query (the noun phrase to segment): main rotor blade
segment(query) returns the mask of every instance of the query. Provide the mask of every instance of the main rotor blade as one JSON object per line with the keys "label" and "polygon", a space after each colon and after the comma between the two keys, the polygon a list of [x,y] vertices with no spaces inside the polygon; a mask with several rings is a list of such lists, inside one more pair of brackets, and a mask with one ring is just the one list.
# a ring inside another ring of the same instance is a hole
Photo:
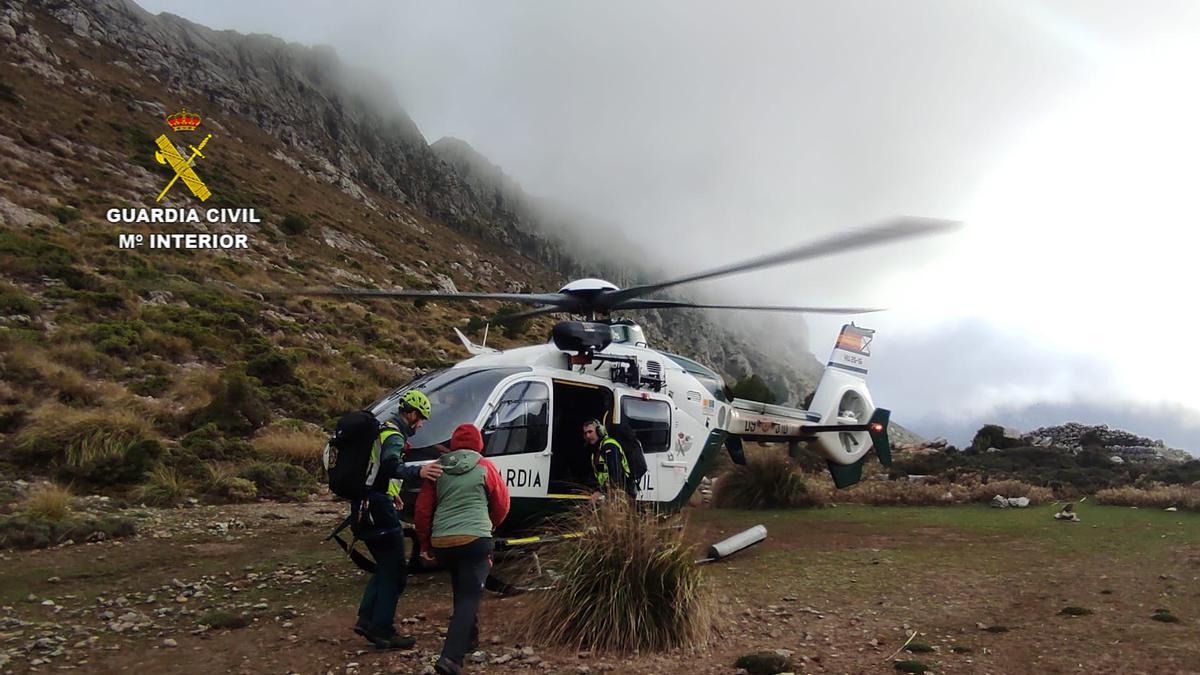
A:
{"label": "main rotor blade", "polygon": [[333,288],[304,288],[300,289],[283,289],[276,291],[260,291],[263,296],[303,296],[381,298],[406,298],[456,301],[463,300],[496,300],[532,304],[562,306],[573,305],[578,301],[563,294],[478,293],[472,292],[447,293],[443,292],[394,289]]}
{"label": "main rotor blade", "polygon": [[622,301],[678,285],[804,260],[808,260],[910,238],[948,231],[959,226],[960,222],[938,219],[910,217],[898,217],[878,225],[841,234],[779,252],[728,265],[663,282],[632,287],[604,293],[597,300],[607,306],[615,307]]}
{"label": "main rotor blade", "polygon": [[492,323],[500,324],[504,324],[544,315],[570,311],[561,307],[547,307],[543,308],[538,308],[516,313],[509,314],[496,317],[492,320]]}
{"label": "main rotor blade", "polygon": [[830,307],[781,306],[769,305],[765,306],[704,304],[664,300],[642,299],[634,299],[624,300],[613,308],[623,310],[688,308],[744,310],[828,314],[858,314],[884,311],[880,308]]}

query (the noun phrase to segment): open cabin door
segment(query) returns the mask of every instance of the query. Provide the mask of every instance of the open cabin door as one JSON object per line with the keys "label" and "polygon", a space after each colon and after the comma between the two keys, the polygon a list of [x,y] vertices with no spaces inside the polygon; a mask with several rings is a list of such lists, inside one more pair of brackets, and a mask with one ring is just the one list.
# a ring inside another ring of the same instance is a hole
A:
{"label": "open cabin door", "polygon": [[501,394],[481,429],[484,441],[484,455],[496,464],[513,497],[546,497],[549,482],[552,449],[551,445],[550,422],[553,414],[550,382],[547,378],[531,377],[512,382]]}

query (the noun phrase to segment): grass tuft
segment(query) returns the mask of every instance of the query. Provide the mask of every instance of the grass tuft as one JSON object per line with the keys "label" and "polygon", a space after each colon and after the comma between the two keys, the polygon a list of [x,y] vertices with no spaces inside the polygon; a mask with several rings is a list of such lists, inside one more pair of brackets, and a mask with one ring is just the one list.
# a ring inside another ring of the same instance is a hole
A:
{"label": "grass tuft", "polygon": [[721,508],[762,509],[819,506],[828,503],[827,489],[815,480],[807,480],[802,472],[792,464],[788,457],[780,453],[768,451],[747,452],[746,465],[732,465],[715,481],[712,504]]}
{"label": "grass tuft", "polygon": [[533,598],[523,622],[525,634],[540,643],[601,652],[625,653],[699,648],[708,642],[714,629],[715,601],[710,589],[705,587],[701,568],[694,563],[694,552],[684,544],[678,516],[665,519],[639,509],[620,496],[583,508],[566,523],[569,530],[586,532],[585,536],[565,543],[555,552],[552,566],[560,575],[554,589]]}
{"label": "grass tuft", "polygon": [[250,625],[250,620],[247,616],[240,614],[234,614],[230,612],[221,610],[214,610],[206,613],[200,616],[197,621],[198,625],[207,626],[211,629],[238,629],[246,627]]}
{"label": "grass tuft", "polygon": [[260,433],[250,442],[261,456],[269,460],[282,461],[300,466],[312,472],[317,472],[321,467],[321,455],[327,438],[325,434],[303,428],[292,428],[273,426]]}
{"label": "grass tuft", "polygon": [[1093,614],[1092,610],[1086,608],[1075,606],[1065,606],[1058,614],[1069,616],[1083,616]]}
{"label": "grass tuft", "polygon": [[905,651],[912,653],[932,653],[935,651],[934,647],[925,643],[916,642],[912,642],[905,647]]}
{"label": "grass tuft", "polygon": [[71,516],[73,496],[69,488],[52,483],[42,483],[31,489],[21,504],[21,511],[30,518],[46,522],[59,523],[67,520]]}
{"label": "grass tuft", "polygon": [[149,473],[147,483],[136,490],[136,498],[143,503],[155,506],[176,506],[183,502],[190,493],[188,482],[175,469],[159,466]]}
{"label": "grass tuft", "polygon": [[913,660],[903,660],[894,662],[894,669],[903,673],[913,673],[918,674],[927,672],[929,668],[927,665],[921,662]]}

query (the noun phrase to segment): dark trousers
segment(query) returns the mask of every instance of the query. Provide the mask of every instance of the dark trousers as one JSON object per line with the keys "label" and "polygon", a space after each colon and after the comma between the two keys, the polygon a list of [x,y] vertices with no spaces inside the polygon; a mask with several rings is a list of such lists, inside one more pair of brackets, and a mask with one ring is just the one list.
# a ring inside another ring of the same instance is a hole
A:
{"label": "dark trousers", "polygon": [[434,548],[433,551],[439,562],[450,571],[453,593],[453,610],[441,656],[461,666],[468,650],[478,642],[478,612],[486,579],[490,571],[493,542],[491,538],[479,538],[465,545],[447,548]]}
{"label": "dark trousers", "polygon": [[366,585],[358,611],[359,620],[368,623],[372,632],[379,635],[390,635],[395,633],[394,618],[399,597],[406,587],[407,579],[407,564],[403,534],[395,533],[366,540],[367,546],[377,565],[377,569]]}

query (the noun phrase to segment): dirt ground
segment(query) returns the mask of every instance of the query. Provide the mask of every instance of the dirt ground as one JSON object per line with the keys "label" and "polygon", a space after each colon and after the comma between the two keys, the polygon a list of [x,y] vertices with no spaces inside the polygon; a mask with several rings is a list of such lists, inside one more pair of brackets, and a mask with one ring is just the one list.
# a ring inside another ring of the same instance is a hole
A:
{"label": "dirt ground", "polygon": [[[470,673],[734,673],[737,656],[760,650],[789,650],[797,673],[887,673],[902,659],[916,659],[938,673],[1200,673],[1200,515],[1084,505],[1081,523],[1056,523],[1051,508],[997,510],[984,507],[840,507],[802,511],[751,512],[696,509],[688,510],[687,538],[703,545],[761,522],[770,532],[767,542],[704,569],[721,604],[721,637],[702,651],[620,657],[527,645],[511,621],[528,598],[487,595],[481,613],[483,649]],[[339,505],[320,501],[303,504],[260,504],[145,512],[142,534],[132,539],[27,552],[5,551],[0,559],[0,671],[8,672],[353,673],[417,673],[439,651],[449,609],[448,580],[441,574],[414,575],[397,611],[402,630],[418,636],[416,651],[379,653],[350,631],[364,576],[331,544],[319,541],[342,514]],[[250,622],[242,628],[200,628],[215,609]],[[896,654],[911,634],[931,652]],[[1178,624],[1150,619],[1158,608],[1170,609]],[[1081,617],[1061,614],[1068,605],[1090,611]]]}

